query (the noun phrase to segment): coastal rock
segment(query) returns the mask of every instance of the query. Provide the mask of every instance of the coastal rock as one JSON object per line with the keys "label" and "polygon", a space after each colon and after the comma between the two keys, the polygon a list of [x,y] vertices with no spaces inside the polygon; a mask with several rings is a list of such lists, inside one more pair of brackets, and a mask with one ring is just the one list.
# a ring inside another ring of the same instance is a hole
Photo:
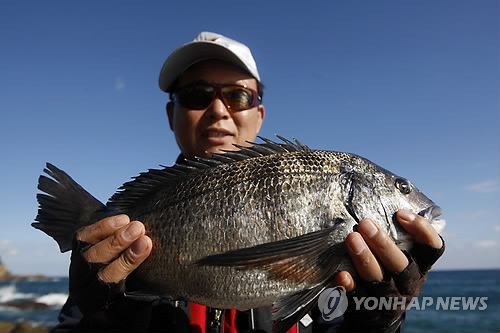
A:
{"label": "coastal rock", "polygon": [[11,275],[2,263],[1,258],[0,260],[0,281],[1,281],[6,278],[10,276]]}
{"label": "coastal rock", "polygon": [[48,332],[48,329],[43,327],[38,326],[34,326],[30,324],[27,322],[21,322],[16,325],[16,326],[12,331],[12,333],[26,333],[30,332],[37,333],[44,333]]}
{"label": "coastal rock", "polygon": [[28,280],[47,281],[52,279],[50,278],[40,274],[30,275],[15,275],[11,274],[2,279],[0,277],[0,281],[21,281]]}
{"label": "coastal rock", "polygon": [[[26,321],[18,322],[0,321],[0,333],[45,333],[49,332],[48,328],[40,326],[35,326]],[[36,280],[49,280],[50,278],[40,275],[30,275],[22,276],[11,274],[2,263],[0,258],[0,281]],[[3,306],[14,307],[19,309],[36,311],[45,310],[51,307],[49,305],[32,301],[24,301],[22,302],[12,302],[0,304]]]}
{"label": "coastal rock", "polygon": [[0,257],[0,281],[11,281],[32,280],[40,280],[44,281],[49,280],[51,279],[41,274],[29,275],[15,275],[9,272],[5,266],[3,264]]}
{"label": "coastal rock", "polygon": [[[21,302],[12,302],[1,304],[9,307],[13,307],[22,310],[38,311],[45,310],[46,310],[52,307],[46,304],[32,301],[25,301]],[[1,329],[0,332],[2,332]]]}
{"label": "coastal rock", "polygon": [[0,322],[0,332],[4,332],[9,333],[13,331],[13,330],[16,326],[16,324],[11,322],[1,321]]}
{"label": "coastal rock", "polygon": [[22,322],[16,323],[4,321],[0,321],[0,332],[5,333],[35,333],[33,332],[40,333],[47,333],[49,329],[42,327],[38,326],[34,326],[27,322]]}

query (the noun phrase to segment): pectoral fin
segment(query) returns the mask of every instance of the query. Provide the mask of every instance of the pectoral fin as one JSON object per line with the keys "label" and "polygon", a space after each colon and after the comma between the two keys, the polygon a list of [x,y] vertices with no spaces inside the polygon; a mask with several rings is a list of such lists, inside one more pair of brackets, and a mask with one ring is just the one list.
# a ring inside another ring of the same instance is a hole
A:
{"label": "pectoral fin", "polygon": [[344,257],[345,251],[343,243],[332,244],[330,235],[335,232],[335,227],[328,228],[293,238],[263,244],[247,248],[239,249],[205,257],[194,263],[198,265],[223,266],[234,267],[238,269],[252,269],[257,268],[265,270],[269,273],[271,278],[280,280],[287,279],[299,283],[306,281],[312,285],[322,283],[334,274]]}
{"label": "pectoral fin", "polygon": [[293,238],[263,244],[247,248],[239,249],[205,257],[194,263],[198,265],[227,266],[243,270],[250,269],[261,269],[267,271],[271,279],[293,281],[298,284],[305,282],[312,287],[291,295],[286,295],[278,298],[273,306],[273,332],[286,332],[312,308],[322,291],[330,285],[339,267],[346,258],[344,243],[334,243],[332,239],[338,227],[335,226]]}

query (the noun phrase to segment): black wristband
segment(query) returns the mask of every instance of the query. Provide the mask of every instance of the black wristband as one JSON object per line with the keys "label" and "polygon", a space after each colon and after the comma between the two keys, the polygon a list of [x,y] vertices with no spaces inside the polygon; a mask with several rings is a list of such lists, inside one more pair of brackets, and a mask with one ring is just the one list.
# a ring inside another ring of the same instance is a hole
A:
{"label": "black wristband", "polygon": [[438,249],[423,244],[415,243],[414,247],[410,251],[411,256],[414,258],[416,263],[417,263],[421,273],[424,274],[429,271],[433,264],[441,257],[445,250],[445,243],[444,239],[440,236],[442,243],[442,247]]}
{"label": "black wristband", "polygon": [[88,243],[80,241],[75,238],[73,241],[73,247],[71,259],[69,278],[69,287],[71,296],[76,304],[84,315],[97,312],[105,309],[110,303],[123,296],[125,289],[125,284],[124,280],[118,283],[106,283],[98,278],[98,272],[107,264],[103,263],[90,263],[84,258],[83,253],[92,245]]}

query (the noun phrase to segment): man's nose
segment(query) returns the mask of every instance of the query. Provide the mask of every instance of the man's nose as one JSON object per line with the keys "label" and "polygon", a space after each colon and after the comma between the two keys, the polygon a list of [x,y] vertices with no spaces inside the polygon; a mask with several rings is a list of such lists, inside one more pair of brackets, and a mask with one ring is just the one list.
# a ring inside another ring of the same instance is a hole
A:
{"label": "man's nose", "polygon": [[209,106],[206,111],[210,117],[210,118],[215,119],[226,119],[230,116],[228,111],[223,101],[217,96],[212,102]]}

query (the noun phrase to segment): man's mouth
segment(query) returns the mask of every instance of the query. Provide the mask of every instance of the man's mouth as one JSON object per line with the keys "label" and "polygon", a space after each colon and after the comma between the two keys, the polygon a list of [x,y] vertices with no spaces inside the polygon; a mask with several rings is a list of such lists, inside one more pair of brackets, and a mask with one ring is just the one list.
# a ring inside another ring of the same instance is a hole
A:
{"label": "man's mouth", "polygon": [[209,139],[213,139],[217,140],[218,139],[223,139],[224,137],[233,136],[233,134],[229,131],[222,128],[209,128],[205,130],[204,135]]}
{"label": "man's mouth", "polygon": [[207,135],[207,137],[222,137],[228,135],[227,133],[219,132],[208,132]]}

